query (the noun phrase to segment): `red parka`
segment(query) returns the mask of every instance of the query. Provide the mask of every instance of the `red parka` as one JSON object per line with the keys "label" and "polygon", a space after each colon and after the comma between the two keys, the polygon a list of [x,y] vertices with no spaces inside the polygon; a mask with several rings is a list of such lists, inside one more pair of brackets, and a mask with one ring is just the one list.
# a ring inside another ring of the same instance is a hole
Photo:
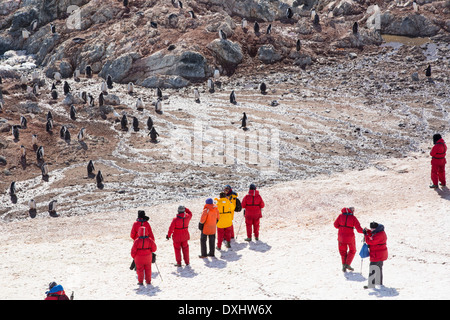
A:
{"label": "red parka", "polygon": [[447,148],[445,143],[443,139],[439,139],[436,143],[432,148],[430,155],[432,157],[431,164],[434,165],[442,165],[446,164],[446,158],[445,160]]}
{"label": "red parka", "polygon": [[338,229],[338,242],[344,243],[346,244],[354,242],[355,238],[354,229],[356,229],[358,233],[363,233],[363,229],[362,229],[358,220],[353,214],[352,210],[348,208],[343,208],[340,215],[337,218],[334,223],[334,227]]}
{"label": "red parka", "polygon": [[137,256],[149,256],[150,258],[150,262],[151,264],[151,259],[152,253],[156,251],[157,247],[154,240],[149,237],[149,235],[148,231],[145,227],[141,227],[139,230],[139,237],[135,240],[131,250],[131,255],[134,260]]}
{"label": "red parka", "polygon": [[154,235],[152,231],[151,227],[147,220],[142,218],[138,218],[133,224],[132,229],[130,233],[130,237],[134,240],[139,236],[138,233],[140,227],[144,227],[146,228],[148,232],[148,236],[154,241],[155,240]]}
{"label": "red parka", "polygon": [[181,242],[186,241],[190,239],[190,235],[188,229],[189,223],[192,217],[192,215],[191,211],[187,208],[185,208],[185,212],[181,213],[178,213],[176,217],[173,219],[168,232],[168,237],[171,237],[173,234],[173,238],[172,238],[174,242]]}
{"label": "red parka", "polygon": [[252,219],[259,218],[263,217],[262,216],[261,209],[264,208],[265,204],[261,196],[260,195],[258,190],[249,190],[248,194],[244,196],[244,197],[241,203],[243,208],[245,209],[245,216]]}
{"label": "red parka", "polygon": [[369,247],[370,259],[371,262],[385,261],[388,257],[388,252],[386,243],[387,241],[387,236],[384,230],[384,225],[379,224],[377,228],[373,231],[369,230],[366,231],[365,240]]}

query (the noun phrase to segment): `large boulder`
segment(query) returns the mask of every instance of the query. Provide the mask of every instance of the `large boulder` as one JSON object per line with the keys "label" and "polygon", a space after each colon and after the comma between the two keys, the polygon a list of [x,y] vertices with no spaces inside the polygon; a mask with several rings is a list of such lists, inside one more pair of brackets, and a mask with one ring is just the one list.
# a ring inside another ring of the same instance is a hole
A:
{"label": "large boulder", "polygon": [[423,15],[419,14],[411,14],[406,16],[402,16],[394,15],[389,12],[381,13],[381,31],[383,34],[398,35],[412,37],[427,37],[434,36],[440,31],[440,27],[435,24],[428,18]]}
{"label": "large boulder", "polygon": [[110,60],[105,63],[102,69],[99,74],[99,76],[106,79],[109,74],[113,81],[119,83],[123,81],[127,77],[130,70],[132,66],[134,60],[140,58],[140,54],[134,52],[130,52],[132,53],[127,53],[120,56],[113,60]]}
{"label": "large boulder", "polygon": [[208,50],[209,49],[216,60],[217,64],[222,66],[228,72],[233,72],[236,67],[241,63],[243,59],[243,55],[241,47],[239,43],[235,43],[229,40],[215,39],[207,45]]}

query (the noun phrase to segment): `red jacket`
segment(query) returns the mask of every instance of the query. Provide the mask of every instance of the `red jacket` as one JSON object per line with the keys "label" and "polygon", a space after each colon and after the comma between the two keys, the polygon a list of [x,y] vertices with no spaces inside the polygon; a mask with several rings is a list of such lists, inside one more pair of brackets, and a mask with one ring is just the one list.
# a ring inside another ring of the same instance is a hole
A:
{"label": "red jacket", "polygon": [[387,260],[388,256],[388,252],[386,243],[387,241],[387,236],[384,230],[384,226],[380,224],[374,231],[368,230],[366,231],[365,240],[368,245],[369,245],[370,261],[373,262],[383,261]]}
{"label": "red jacket", "polygon": [[434,165],[442,165],[446,164],[446,158],[445,160],[447,148],[445,143],[443,139],[439,139],[433,147],[430,153],[431,158],[432,156],[431,164]]}
{"label": "red jacket", "polygon": [[355,238],[354,229],[356,229],[358,233],[363,233],[363,229],[362,229],[358,220],[353,214],[351,210],[347,208],[343,208],[341,212],[342,212],[337,218],[334,223],[334,227],[338,229],[338,241],[342,243],[352,243]]}
{"label": "red jacket", "polygon": [[259,194],[259,190],[249,190],[248,194],[244,196],[244,197],[241,203],[243,208],[245,209],[245,216],[248,218],[261,218],[262,216],[261,209],[264,208],[265,204],[262,198]]}
{"label": "red jacket", "polygon": [[131,251],[131,255],[134,260],[136,256],[143,256],[150,255],[157,250],[157,247],[153,239],[150,238],[147,230],[144,226],[139,229],[139,236],[134,242]]}
{"label": "red jacket", "polygon": [[155,240],[155,239],[150,225],[147,220],[138,218],[133,224],[132,229],[130,235],[130,236],[134,241],[138,236],[138,234],[139,228],[143,226],[144,227],[148,230],[148,235],[154,242]]}
{"label": "red jacket", "polygon": [[176,217],[173,219],[168,232],[168,237],[171,237],[173,233],[173,241],[176,242],[181,242],[186,241],[190,239],[190,235],[188,230],[188,226],[190,221],[192,217],[192,213],[189,209],[185,208],[185,212],[183,213],[178,213]]}

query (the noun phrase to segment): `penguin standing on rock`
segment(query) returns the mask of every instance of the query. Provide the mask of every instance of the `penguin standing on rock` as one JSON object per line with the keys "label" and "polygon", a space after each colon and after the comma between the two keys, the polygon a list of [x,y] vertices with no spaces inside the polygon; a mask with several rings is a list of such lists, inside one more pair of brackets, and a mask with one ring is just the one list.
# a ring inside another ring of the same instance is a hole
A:
{"label": "penguin standing on rock", "polygon": [[71,88],[67,81],[65,81],[64,84],[63,88],[64,90],[64,94],[66,95],[70,92]]}
{"label": "penguin standing on rock", "polygon": [[108,89],[112,89],[113,87],[113,83],[112,78],[109,74],[107,77],[107,81],[106,84],[107,82],[107,87]]}

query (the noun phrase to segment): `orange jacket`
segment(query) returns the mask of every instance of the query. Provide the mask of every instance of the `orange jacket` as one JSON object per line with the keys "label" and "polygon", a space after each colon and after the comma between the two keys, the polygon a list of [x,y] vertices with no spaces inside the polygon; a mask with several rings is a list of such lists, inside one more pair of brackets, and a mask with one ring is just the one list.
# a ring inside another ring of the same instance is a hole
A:
{"label": "orange jacket", "polygon": [[204,224],[202,232],[206,235],[212,235],[216,233],[216,225],[220,217],[220,215],[217,206],[213,204],[205,204],[200,221],[200,223]]}

